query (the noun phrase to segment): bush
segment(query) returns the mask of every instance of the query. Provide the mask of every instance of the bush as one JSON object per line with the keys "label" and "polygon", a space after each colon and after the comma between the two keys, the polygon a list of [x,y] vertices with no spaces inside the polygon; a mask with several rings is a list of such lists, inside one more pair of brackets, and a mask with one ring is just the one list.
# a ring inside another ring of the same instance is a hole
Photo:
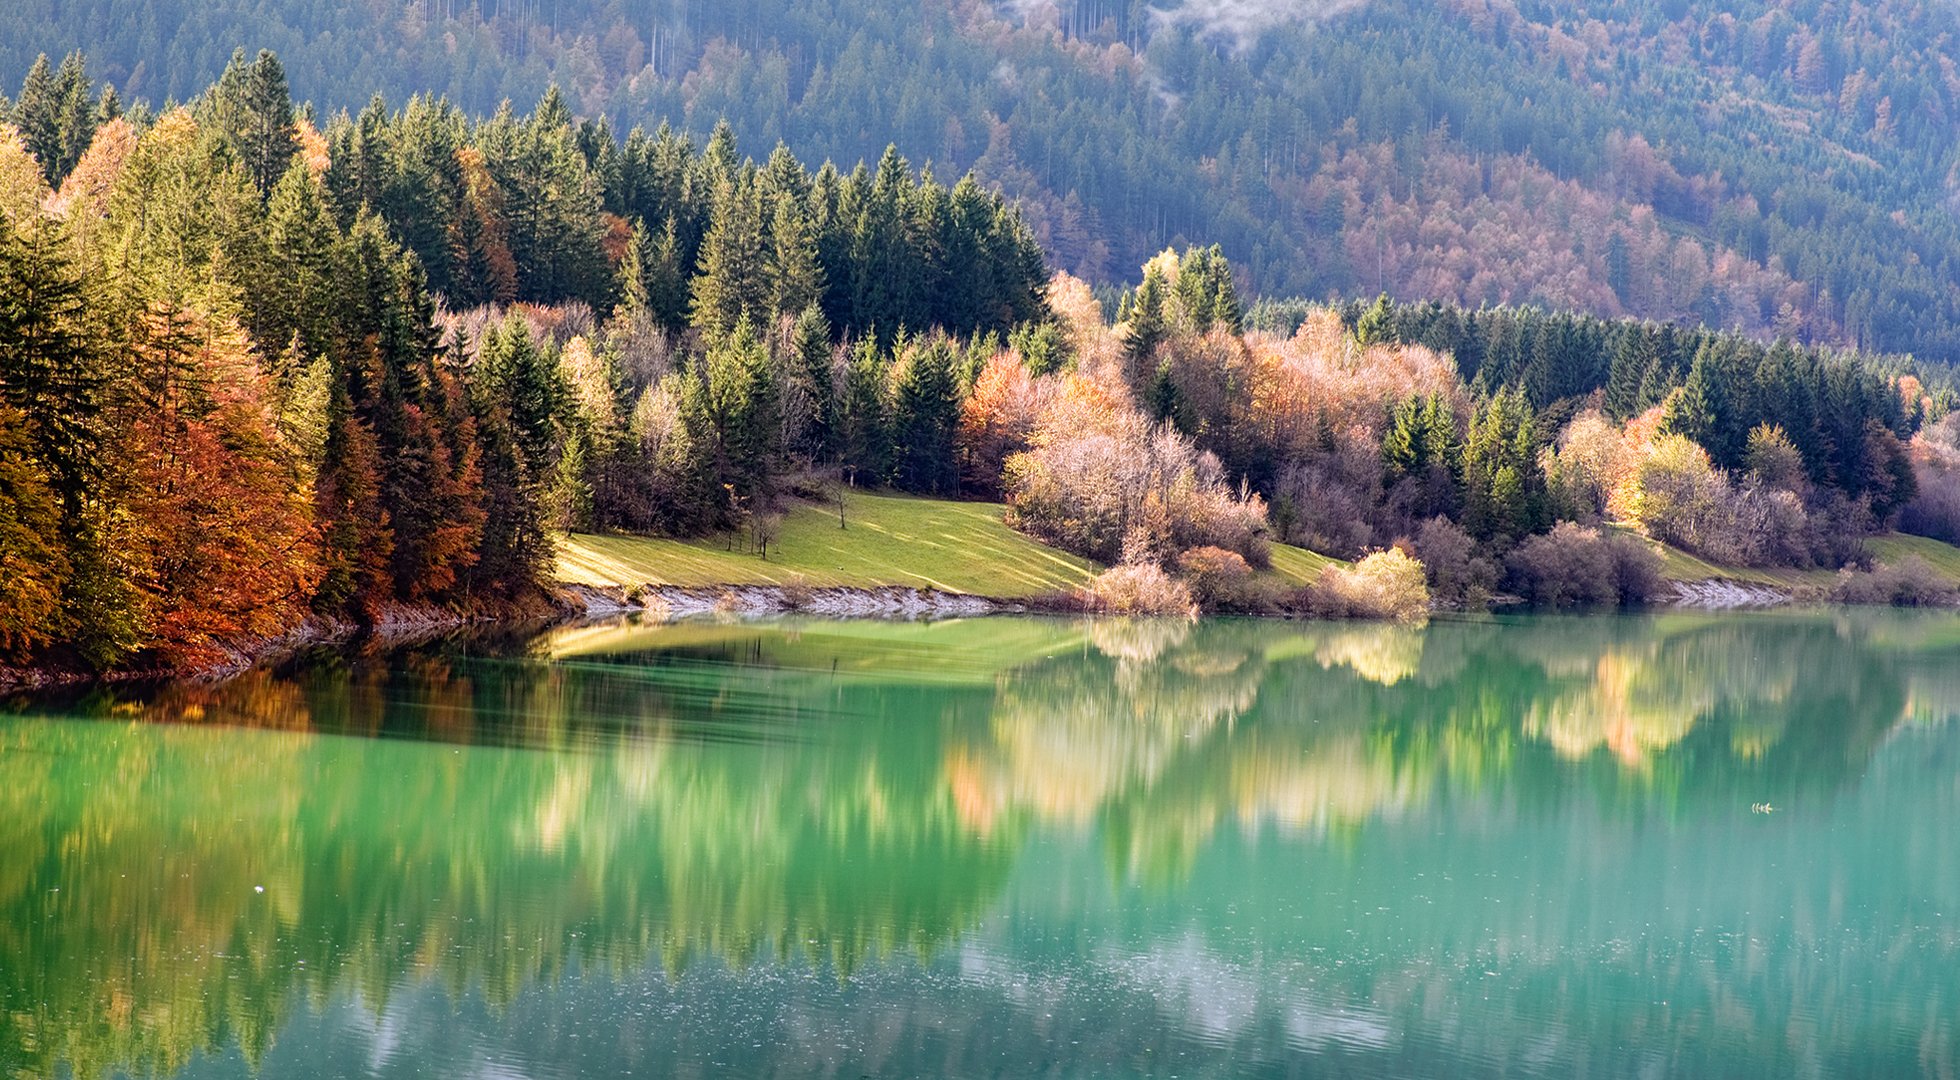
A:
{"label": "bush", "polygon": [[1380,618],[1411,622],[1425,619],[1430,612],[1430,599],[1422,562],[1397,549],[1368,554],[1351,568],[1329,567],[1324,570],[1320,582],[1311,590],[1310,605],[1317,613],[1333,617]]}
{"label": "bush", "polygon": [[1077,379],[1052,402],[1030,449],[1008,458],[1005,479],[1008,525],[1068,551],[1106,562],[1173,562],[1182,551],[1207,545],[1235,552],[1255,567],[1269,562],[1266,507],[1261,497],[1229,482],[1217,457],[1196,450],[1189,440],[1169,425],[1155,425],[1138,413],[1111,405],[1098,409],[1079,401],[1096,393]]}
{"label": "bush", "polygon": [[1303,451],[1280,471],[1275,495],[1282,536],[1287,542],[1344,558],[1359,556],[1375,539],[1373,520],[1382,495],[1383,467],[1378,444],[1370,438],[1339,438],[1329,447]]}
{"label": "bush", "polygon": [[1660,585],[1659,558],[1638,539],[1562,521],[1550,532],[1525,539],[1508,558],[1512,587],[1535,606],[1553,608],[1632,606],[1646,601]]}
{"label": "bush", "polygon": [[1177,558],[1177,571],[1190,586],[1199,605],[1205,610],[1250,613],[1272,610],[1277,604],[1277,594],[1260,581],[1244,558],[1234,552],[1211,546],[1190,549]]}
{"label": "bush", "polygon": [[1830,599],[1839,603],[1918,607],[1953,604],[1960,596],[1955,586],[1918,555],[1907,555],[1894,564],[1883,564],[1869,571],[1846,570],[1841,572],[1830,593]]}
{"label": "bush", "polygon": [[1104,614],[1166,616],[1191,618],[1197,615],[1197,606],[1190,585],[1167,574],[1155,564],[1129,564],[1115,567],[1094,578],[1085,588],[1083,600],[1090,609]]}
{"label": "bush", "polygon": [[1485,605],[1498,583],[1500,572],[1496,563],[1479,553],[1475,540],[1459,525],[1447,518],[1438,516],[1422,523],[1415,541],[1415,552],[1425,566],[1432,597],[1438,603],[1461,607],[1479,608]]}

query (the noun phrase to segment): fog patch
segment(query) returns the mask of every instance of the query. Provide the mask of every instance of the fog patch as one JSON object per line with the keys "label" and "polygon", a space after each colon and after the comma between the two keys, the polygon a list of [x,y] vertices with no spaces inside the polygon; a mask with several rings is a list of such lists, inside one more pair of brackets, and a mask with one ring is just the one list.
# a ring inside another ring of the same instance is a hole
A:
{"label": "fog patch", "polygon": [[1363,7],[1368,0],[1181,0],[1176,7],[1155,12],[1155,19],[1161,25],[1187,28],[1204,35],[1231,37],[1241,49],[1248,47],[1267,31],[1286,25],[1318,24]]}

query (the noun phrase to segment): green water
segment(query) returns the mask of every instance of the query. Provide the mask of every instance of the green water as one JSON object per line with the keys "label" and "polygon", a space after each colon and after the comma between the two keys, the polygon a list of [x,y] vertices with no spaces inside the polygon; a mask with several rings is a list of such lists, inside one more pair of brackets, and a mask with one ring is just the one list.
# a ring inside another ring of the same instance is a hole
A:
{"label": "green water", "polygon": [[0,727],[0,1075],[244,1077],[969,1076],[1953,1076],[1960,1059],[1960,617],[1865,614],[1443,621],[1425,628],[1237,622],[1173,625],[1026,620],[609,627],[310,660],[224,683],[14,704]]}

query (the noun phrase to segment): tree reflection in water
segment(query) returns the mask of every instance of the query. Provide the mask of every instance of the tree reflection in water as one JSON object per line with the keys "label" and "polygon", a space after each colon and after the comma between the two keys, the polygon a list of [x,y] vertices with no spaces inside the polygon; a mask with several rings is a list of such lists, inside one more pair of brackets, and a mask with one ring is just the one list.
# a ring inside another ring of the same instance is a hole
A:
{"label": "tree reflection in water", "polygon": [[[1424,629],[1368,624],[991,620],[928,627],[790,622],[584,629],[520,643],[443,643],[361,658],[314,656],[224,682],[22,705],[0,734],[0,1066],[28,1075],[179,1071],[197,1051],[237,1045],[254,1061],[297,1008],[351,993],[378,1010],[406,987],[432,982],[498,1003],[574,970],[679,974],[706,960],[740,970],[789,962],[823,965],[841,977],[899,956],[930,964],[1003,906],[1016,873],[1038,876],[1036,837],[1082,836],[1103,853],[1106,885],[1200,914],[1211,891],[1279,905],[1268,890],[1347,890],[1291,924],[1234,928],[1273,949],[1352,940],[1356,903],[1411,904],[1407,883],[1380,866],[1448,868],[1461,854],[1421,839],[1441,826],[1541,845],[1576,811],[1598,828],[1707,816],[1733,828],[1733,808],[1759,802],[1818,814],[1852,788],[1891,732],[1960,712],[1959,640],[1938,621],[1876,615],[1439,621]],[[1494,941],[1557,968],[1557,934],[1583,944],[1636,917],[1610,903],[1578,923],[1542,904],[1509,923],[1463,885],[1423,889],[1467,921],[1437,915],[1426,963],[1466,961]],[[1937,887],[1960,880],[1960,854],[1913,847]],[[1403,966],[1352,990],[1378,1002],[1414,975]],[[1826,995],[1838,985],[1790,959],[1790,979]],[[1051,897],[1048,917],[1088,917]],[[1556,1010],[1580,1027],[1582,997]],[[1631,887],[1648,901],[1678,886]],[[1710,882],[1725,853],[1708,849]]]}

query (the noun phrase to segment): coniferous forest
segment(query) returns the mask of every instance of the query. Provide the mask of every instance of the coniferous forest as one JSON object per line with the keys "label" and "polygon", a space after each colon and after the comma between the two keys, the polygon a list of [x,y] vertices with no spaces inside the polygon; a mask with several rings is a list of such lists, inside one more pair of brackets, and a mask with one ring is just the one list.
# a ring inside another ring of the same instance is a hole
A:
{"label": "coniferous forest", "polygon": [[220,75],[237,45],[278,51],[298,96],[328,114],[432,94],[477,117],[559,85],[575,115],[610,118],[618,130],[667,121],[702,142],[724,118],[758,155],[783,140],[809,160],[874,161],[889,142],[949,180],[968,171],[1017,200],[1056,267],[1096,284],[1135,283],[1138,266],[1163,248],[1221,243],[1254,294],[1330,300],[1386,292],[1402,300],[1539,307],[1698,324],[1950,362],[1960,356],[1960,229],[1953,220],[1955,118],[1960,116],[1960,10],[1924,0],[1581,0],[1316,0],[1310,4],[1201,0],[960,0],[948,3],[653,0],[399,0],[362,4],[300,0],[25,0],[0,13],[0,70],[14,86],[42,52],[52,61],[21,93],[24,104],[66,100],[60,57],[86,49],[91,72],[130,99],[189,101]]}

